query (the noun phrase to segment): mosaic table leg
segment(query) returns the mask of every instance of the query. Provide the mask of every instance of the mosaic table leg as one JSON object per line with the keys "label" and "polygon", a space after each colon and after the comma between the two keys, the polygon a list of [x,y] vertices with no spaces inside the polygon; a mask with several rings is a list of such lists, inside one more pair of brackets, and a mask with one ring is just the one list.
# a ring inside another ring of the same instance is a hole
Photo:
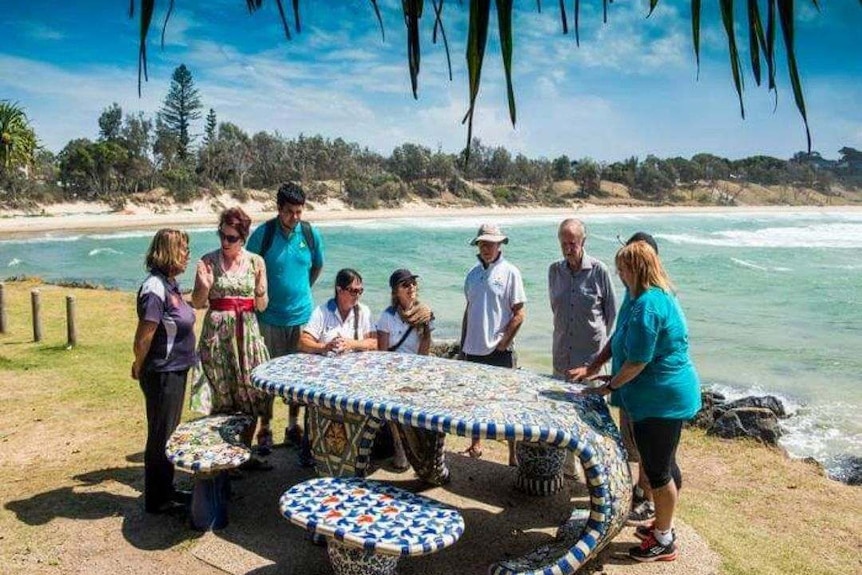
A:
{"label": "mosaic table leg", "polygon": [[395,575],[398,557],[371,553],[362,549],[346,546],[334,539],[328,539],[328,553],[335,575]]}
{"label": "mosaic table leg", "polygon": [[589,443],[575,436],[567,447],[573,451],[581,463],[586,478],[590,504],[589,510],[575,509],[559,529],[555,540],[521,557],[502,561],[490,567],[490,575],[572,575],[587,561],[603,549],[620,531],[624,525],[631,505],[632,492],[630,471],[618,433],[594,436]]}
{"label": "mosaic table leg", "polygon": [[516,488],[530,495],[545,496],[554,494],[563,487],[563,468],[568,450],[544,444],[519,441],[516,445],[516,455],[518,463],[518,474],[516,482]]}
{"label": "mosaic table leg", "polygon": [[450,473],[445,461],[444,448],[446,434],[436,431],[397,424],[398,431],[405,449],[405,453],[409,462],[419,478],[432,485],[443,485],[450,482]]}
{"label": "mosaic table leg", "polygon": [[371,448],[378,430],[384,422],[380,419],[372,416],[344,413],[325,407],[308,404],[307,408],[309,416],[310,439],[318,476],[351,476],[364,477],[368,470]]}

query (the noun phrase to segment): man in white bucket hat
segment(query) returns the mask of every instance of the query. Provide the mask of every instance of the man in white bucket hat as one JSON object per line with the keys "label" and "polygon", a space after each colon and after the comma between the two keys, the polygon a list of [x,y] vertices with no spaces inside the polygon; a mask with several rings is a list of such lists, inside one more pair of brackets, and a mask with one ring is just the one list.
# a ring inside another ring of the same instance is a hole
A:
{"label": "man in white bucket hat", "polygon": [[[508,238],[497,225],[483,224],[470,244],[478,247],[478,263],[468,272],[464,286],[466,305],[462,323],[461,340],[461,352],[464,359],[468,361],[501,367],[516,368],[516,359],[513,346],[514,338],[525,318],[525,304],[526,298],[520,271],[503,257],[501,246],[508,243]],[[481,457],[482,453],[480,439],[473,439],[471,446],[464,453],[475,458]],[[510,445],[509,464],[515,465],[514,446],[513,441]]]}

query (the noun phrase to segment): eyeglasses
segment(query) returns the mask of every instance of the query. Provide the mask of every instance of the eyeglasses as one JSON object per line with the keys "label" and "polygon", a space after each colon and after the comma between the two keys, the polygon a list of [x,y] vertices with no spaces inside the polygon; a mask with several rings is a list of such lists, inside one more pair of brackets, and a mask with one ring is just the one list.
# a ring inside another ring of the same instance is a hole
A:
{"label": "eyeglasses", "polygon": [[364,288],[361,287],[359,288],[346,287],[348,288],[339,288],[340,290],[345,291],[356,297],[361,296],[364,292]]}
{"label": "eyeglasses", "polygon": [[409,279],[411,280],[406,280],[398,284],[400,288],[407,288],[412,287],[417,285],[417,281],[414,279]]}
{"label": "eyeglasses", "polygon": [[219,229],[218,235],[222,241],[226,241],[231,244],[233,244],[241,240],[241,236],[237,235],[230,235],[226,234]]}

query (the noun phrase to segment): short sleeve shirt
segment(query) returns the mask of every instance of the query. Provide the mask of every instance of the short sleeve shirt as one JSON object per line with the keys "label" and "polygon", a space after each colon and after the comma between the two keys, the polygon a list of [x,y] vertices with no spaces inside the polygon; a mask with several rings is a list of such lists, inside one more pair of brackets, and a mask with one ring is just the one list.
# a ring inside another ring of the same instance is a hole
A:
{"label": "short sleeve shirt", "polygon": [[467,326],[462,352],[472,355],[490,355],[504,336],[505,329],[513,317],[513,307],[527,301],[520,271],[501,256],[485,268],[481,260],[469,271],[465,280],[464,289],[467,302]]}
{"label": "short sleeve shirt", "polygon": [[[377,333],[388,333],[389,345],[392,346],[399,342],[410,327],[408,323],[403,320],[397,311],[390,307],[383,312],[377,322]],[[420,342],[420,333],[414,328],[395,352],[401,353],[414,354],[418,353]],[[428,326],[429,331],[434,331],[434,321],[432,320]]]}
{"label": "short sleeve shirt", "polygon": [[[374,327],[371,320],[371,313],[369,308],[361,303],[351,310],[343,321],[336,305],[335,299],[330,299],[327,303],[321,305],[314,309],[308,322],[302,330],[315,338],[319,343],[326,343],[339,336],[345,339],[363,339],[374,333]],[[358,307],[359,313],[354,324],[355,311]]]}
{"label": "short sleeve shirt", "polygon": [[565,259],[551,264],[548,273],[548,289],[553,318],[553,337],[552,352],[554,373],[561,376],[568,369],[589,363],[607,342],[616,316],[616,298],[610,274],[604,263],[584,253],[580,269],[572,270]]}
{"label": "short sleeve shirt", "polygon": [[695,415],[701,406],[700,386],[699,377],[689,356],[688,333],[685,317],[676,297],[654,286],[636,298],[631,299],[627,317],[619,323],[612,339],[612,353],[616,373],[625,361],[647,364],[640,374],[614,392],[615,398],[635,422],[650,418],[689,419]]}
{"label": "short sleeve shirt", "polygon": [[[258,314],[260,321],[273,326],[286,327],[301,326],[308,321],[314,307],[311,287],[309,278],[312,267],[323,267],[324,251],[322,239],[316,227],[312,226],[311,230],[315,243],[315,249],[312,253],[298,222],[289,235],[277,221],[276,228],[271,245],[264,258],[267,272],[267,286],[269,301],[267,308]],[[253,253],[260,254],[266,225],[265,223],[258,226],[249,238],[246,248]]]}
{"label": "short sleeve shirt", "polygon": [[195,320],[194,310],[183,298],[177,283],[157,273],[151,273],[144,281],[138,291],[137,298],[137,315],[139,320],[156,323],[157,327],[149,350],[144,362],[144,371],[166,372],[186,370],[194,364],[196,359],[194,326]]}

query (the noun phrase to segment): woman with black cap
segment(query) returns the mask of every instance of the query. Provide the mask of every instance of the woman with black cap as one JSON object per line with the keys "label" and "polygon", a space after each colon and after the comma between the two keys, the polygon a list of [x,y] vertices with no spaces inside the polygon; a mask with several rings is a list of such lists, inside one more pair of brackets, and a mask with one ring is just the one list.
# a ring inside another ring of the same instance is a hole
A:
{"label": "woman with black cap", "polygon": [[[377,323],[377,334],[378,350],[409,354],[428,355],[431,343],[431,333],[434,328],[434,314],[428,306],[418,301],[418,276],[407,269],[398,269],[391,274],[389,281],[391,292],[391,305],[383,311]],[[389,423],[395,452],[392,464],[397,471],[406,471],[409,467],[397,424]]]}

